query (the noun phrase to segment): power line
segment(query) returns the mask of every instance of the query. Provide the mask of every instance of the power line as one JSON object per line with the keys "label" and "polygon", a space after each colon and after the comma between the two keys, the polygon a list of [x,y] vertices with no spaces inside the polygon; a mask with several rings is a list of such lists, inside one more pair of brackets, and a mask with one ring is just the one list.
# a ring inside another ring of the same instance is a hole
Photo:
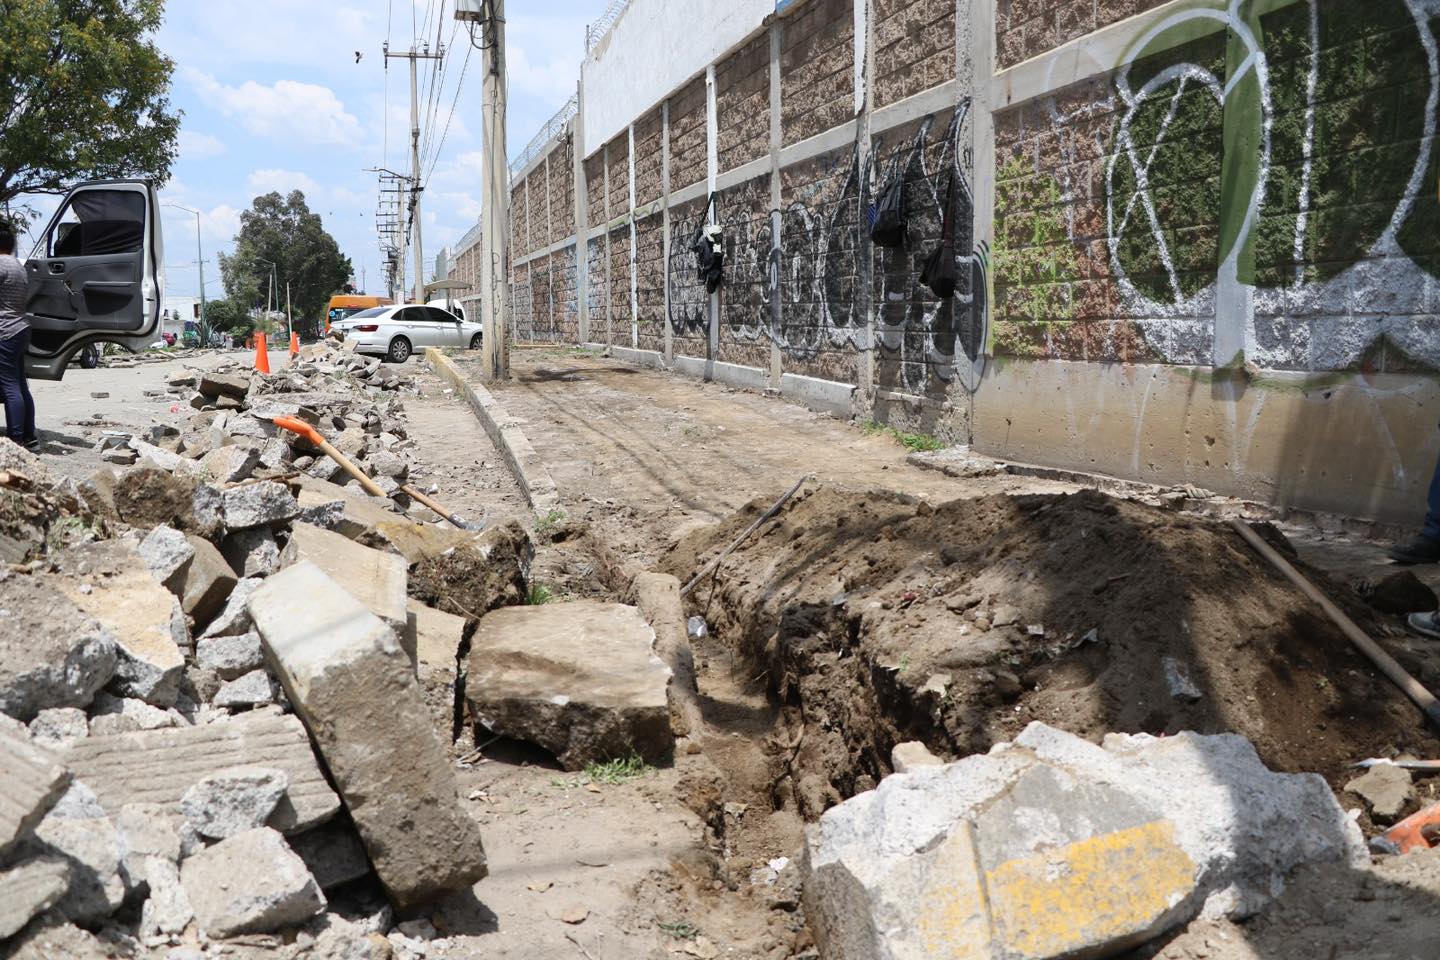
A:
{"label": "power line", "polygon": [[[442,75],[440,87],[434,102],[431,107],[422,156],[427,161],[432,157],[431,149],[435,142],[434,129],[438,124],[438,109],[443,100],[443,89],[445,76],[443,71],[448,68],[448,64],[442,63]],[[459,27],[459,21],[456,21],[446,50],[453,50],[454,40]],[[449,125],[449,118],[447,118],[447,130]],[[454,107],[452,103],[452,117]]]}
{"label": "power line", "polygon": [[454,99],[438,146],[431,160],[430,167],[424,178],[423,185],[427,185],[439,161],[458,102],[463,85],[473,47],[467,47],[466,54],[456,87]]}

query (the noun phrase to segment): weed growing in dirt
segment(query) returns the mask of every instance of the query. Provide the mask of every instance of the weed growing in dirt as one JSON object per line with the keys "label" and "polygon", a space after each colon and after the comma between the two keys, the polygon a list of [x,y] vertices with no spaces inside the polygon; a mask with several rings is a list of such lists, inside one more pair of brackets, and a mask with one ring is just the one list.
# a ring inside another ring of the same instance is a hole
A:
{"label": "weed growing in dirt", "polygon": [[937,438],[928,434],[903,432],[892,426],[877,423],[873,421],[869,421],[861,425],[861,430],[867,435],[886,435],[913,452],[941,450],[945,447],[945,443]]}
{"label": "weed growing in dirt", "polygon": [[565,518],[564,512],[558,509],[553,509],[537,519],[534,529],[537,534],[543,537],[552,533]]}
{"label": "weed growing in dirt", "polygon": [[590,763],[585,769],[585,773],[591,782],[604,783],[618,785],[642,777],[653,770],[639,755],[632,752],[628,757],[612,760],[602,763]]}
{"label": "weed growing in dirt", "polygon": [[686,940],[694,940],[699,934],[698,928],[688,921],[661,921],[656,924],[662,932],[675,939]]}
{"label": "weed growing in dirt", "polygon": [[557,598],[553,591],[548,587],[543,584],[536,583],[531,586],[525,602],[529,605],[542,605],[555,602]]}

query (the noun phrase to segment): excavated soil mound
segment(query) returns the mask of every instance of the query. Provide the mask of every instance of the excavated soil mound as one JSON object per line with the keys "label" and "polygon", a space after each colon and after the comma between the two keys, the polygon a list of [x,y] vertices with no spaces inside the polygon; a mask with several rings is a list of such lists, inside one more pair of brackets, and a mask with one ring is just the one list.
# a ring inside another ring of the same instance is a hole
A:
{"label": "excavated soil mound", "polygon": [[[890,772],[889,751],[896,742],[919,738],[938,754],[952,758],[986,750],[1036,719],[1096,740],[1108,732],[1237,732],[1252,740],[1264,762],[1281,771],[1319,771],[1337,790],[1350,775],[1346,763],[1399,750],[1431,757],[1439,747],[1414,707],[1372,668],[1320,612],[1226,526],[1093,492],[957,500],[937,507],[893,493],[856,494],[822,488],[799,495],[689,595],[690,612],[705,615],[714,636],[746,657],[785,703],[803,715],[803,740],[797,749],[795,797],[807,818]],[[669,551],[662,566],[686,580],[769,506],[757,500],[721,524],[694,532]],[[1343,594],[1312,572],[1313,579],[1344,603]],[[1365,626],[1370,613],[1353,603],[1350,612]]]}

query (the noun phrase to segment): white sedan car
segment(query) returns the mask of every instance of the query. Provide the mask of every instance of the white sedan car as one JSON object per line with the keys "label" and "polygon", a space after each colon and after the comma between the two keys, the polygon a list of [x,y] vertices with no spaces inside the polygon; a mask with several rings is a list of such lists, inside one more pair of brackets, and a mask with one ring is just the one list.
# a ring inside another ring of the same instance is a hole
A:
{"label": "white sedan car", "polygon": [[467,322],[441,308],[411,304],[378,307],[360,312],[332,325],[332,335],[337,335],[347,343],[353,343],[358,353],[384,356],[391,363],[403,363],[414,353],[427,347],[454,347],[479,349],[482,341],[481,324]]}

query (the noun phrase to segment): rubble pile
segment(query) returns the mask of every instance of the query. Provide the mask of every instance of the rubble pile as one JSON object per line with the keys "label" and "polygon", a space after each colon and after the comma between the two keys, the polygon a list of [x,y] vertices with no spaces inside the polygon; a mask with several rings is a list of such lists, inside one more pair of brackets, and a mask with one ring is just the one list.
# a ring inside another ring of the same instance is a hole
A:
{"label": "rubble pile", "polygon": [[[394,490],[416,464],[399,399],[405,380],[326,345],[273,377],[226,367],[194,376],[193,416],[179,428],[160,426],[107,447],[122,464],[77,483],[48,477],[41,462],[0,440],[0,783],[0,952],[20,957],[165,956],[192,959],[230,954],[236,938],[266,956],[338,958],[419,957],[426,945],[394,927],[410,911],[481,879],[488,869],[478,827],[461,806],[449,760],[450,717],[432,706],[453,701],[464,621],[426,605],[410,586],[412,569],[425,562],[427,590],[444,579],[447,557],[455,557],[473,594],[489,581],[497,594],[470,599],[485,611],[525,595],[532,547],[526,533],[515,525],[474,533],[417,521],[429,513],[404,501],[367,497],[297,436],[276,431],[273,416],[304,418]],[[491,580],[472,576],[475,555],[484,556]]]}

